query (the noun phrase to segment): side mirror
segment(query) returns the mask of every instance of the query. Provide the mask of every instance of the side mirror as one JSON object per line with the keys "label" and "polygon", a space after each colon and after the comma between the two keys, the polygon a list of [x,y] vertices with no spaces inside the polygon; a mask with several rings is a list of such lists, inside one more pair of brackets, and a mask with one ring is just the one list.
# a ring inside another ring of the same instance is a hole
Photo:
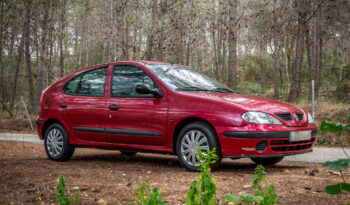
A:
{"label": "side mirror", "polygon": [[154,89],[150,88],[150,86],[146,84],[138,84],[140,85],[136,85],[136,92],[140,94],[152,94],[157,98],[159,98],[163,96],[163,94],[160,90],[156,88]]}

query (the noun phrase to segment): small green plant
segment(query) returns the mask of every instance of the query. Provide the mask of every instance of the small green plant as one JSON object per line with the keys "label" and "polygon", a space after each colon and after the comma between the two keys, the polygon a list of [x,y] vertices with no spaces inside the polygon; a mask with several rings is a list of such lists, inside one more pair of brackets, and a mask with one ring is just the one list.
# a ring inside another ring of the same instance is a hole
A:
{"label": "small green plant", "polygon": [[59,205],[77,205],[82,204],[82,202],[79,189],[74,190],[74,193],[68,198],[65,192],[66,185],[65,184],[65,177],[61,175],[59,178],[59,183],[57,187],[57,193],[56,197]]}
{"label": "small green plant", "polygon": [[82,204],[82,201],[79,189],[75,189],[74,192],[70,197],[70,205],[77,205]]}
{"label": "small green plant", "polygon": [[242,202],[238,203],[239,199],[240,198],[236,196],[231,194],[227,194],[226,196],[227,202],[229,202],[235,204],[246,204],[251,205],[249,204],[269,205],[276,204],[277,202],[277,196],[274,189],[274,185],[272,184],[267,184],[265,177],[267,173],[265,172],[265,168],[261,165],[260,165],[255,168],[255,173],[252,177],[253,181],[252,189],[257,191],[254,195],[253,195],[246,193],[241,194],[240,197],[241,201]]}
{"label": "small green plant", "polygon": [[70,202],[66,195],[65,190],[65,180],[64,176],[61,175],[59,178],[59,183],[57,187],[57,190],[58,192],[56,196],[57,200],[59,205],[69,205],[70,203]]}
{"label": "small green plant", "polygon": [[200,162],[200,167],[199,169],[200,173],[198,174],[199,178],[199,181],[192,181],[190,189],[187,194],[186,201],[186,205],[199,205],[203,204],[208,205],[215,204],[216,194],[216,180],[211,174],[211,170],[210,165],[214,163],[218,158],[215,152],[215,147],[211,152],[210,150],[203,152],[199,147],[197,152]]}
{"label": "small green plant", "polygon": [[[342,172],[347,169],[348,169],[350,161],[350,159],[348,155],[345,151],[343,147],[342,148],[344,152],[347,157],[347,159],[339,159],[335,161],[328,161],[323,164],[323,166],[327,166],[330,168],[328,169],[339,171],[341,177],[343,182],[331,185],[326,186],[325,191],[329,194],[335,195],[339,194],[343,191],[345,191],[350,192],[350,184],[346,182]],[[331,123],[326,121],[321,122],[320,131],[323,132],[328,132],[337,133],[339,134],[343,132],[350,132],[350,124],[335,123]],[[349,123],[350,121],[350,114],[349,116]],[[347,204],[347,200],[345,203]]]}
{"label": "small green plant", "polygon": [[162,195],[158,188],[156,187],[152,189],[149,184],[149,180],[148,178],[145,182],[141,182],[137,181],[138,187],[139,185],[138,193],[138,197],[137,197],[133,200],[135,201],[137,205],[163,205],[167,204],[162,200]]}

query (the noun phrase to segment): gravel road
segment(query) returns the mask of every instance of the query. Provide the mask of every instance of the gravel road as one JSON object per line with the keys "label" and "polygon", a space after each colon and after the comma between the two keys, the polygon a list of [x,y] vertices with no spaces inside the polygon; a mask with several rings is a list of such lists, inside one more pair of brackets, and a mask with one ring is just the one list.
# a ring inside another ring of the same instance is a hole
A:
{"label": "gravel road", "polygon": [[[313,147],[313,152],[304,154],[285,157],[284,161],[305,162],[319,163],[323,163],[327,161],[333,161],[342,158],[346,158],[346,156],[344,152],[341,148],[329,148]],[[39,139],[40,138],[36,135],[30,134],[25,134],[5,133],[0,133],[0,141],[8,141],[23,142],[35,144],[43,144],[43,141]],[[345,149],[345,151],[350,157],[350,149]]]}

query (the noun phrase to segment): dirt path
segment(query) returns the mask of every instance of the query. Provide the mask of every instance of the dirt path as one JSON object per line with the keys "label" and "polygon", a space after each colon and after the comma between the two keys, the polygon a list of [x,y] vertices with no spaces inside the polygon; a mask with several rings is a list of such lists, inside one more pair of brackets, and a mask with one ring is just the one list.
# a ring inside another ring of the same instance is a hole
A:
{"label": "dirt path", "polygon": [[[136,180],[150,179],[151,185],[159,187],[163,193],[163,199],[170,204],[182,204],[192,180],[197,178],[197,174],[185,171],[178,163],[176,156],[151,154],[138,154],[133,157],[125,157],[117,151],[111,151],[92,149],[78,149],[73,158],[69,162],[60,163],[51,161],[47,158],[42,145],[10,142],[0,142],[0,204],[36,203],[35,198],[39,195],[45,203],[55,203],[56,190],[59,175],[64,175],[66,179],[67,190],[71,191],[75,186],[80,188],[83,204],[97,204],[97,200],[102,198],[110,204],[127,204],[131,202],[131,198],[135,197],[137,188]],[[267,180],[275,184],[278,199],[281,204],[343,204],[346,195],[336,196],[331,196],[324,193],[324,188],[327,184],[339,182],[341,177],[318,164],[291,162],[283,162],[276,166],[267,168],[268,175]],[[225,193],[233,193],[250,192],[251,178],[255,165],[248,160],[235,160],[225,159],[218,171],[213,173],[218,182],[218,199],[221,204],[224,200]],[[346,171],[345,178],[350,182],[350,172]]]}

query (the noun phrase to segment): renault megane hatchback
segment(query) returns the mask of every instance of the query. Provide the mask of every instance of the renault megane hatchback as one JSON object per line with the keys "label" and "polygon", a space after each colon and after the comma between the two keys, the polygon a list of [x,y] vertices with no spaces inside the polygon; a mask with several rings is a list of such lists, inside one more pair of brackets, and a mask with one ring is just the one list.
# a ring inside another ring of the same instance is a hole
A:
{"label": "renault megane hatchback", "polygon": [[239,94],[218,82],[197,71],[181,65],[158,62],[144,61],[126,61],[97,65],[79,70],[61,79],[46,89],[42,95],[40,103],[40,113],[37,121],[37,128],[40,138],[44,140],[45,149],[49,158],[56,161],[62,161],[70,159],[76,147],[94,147],[120,150],[124,155],[132,155],[139,151],[170,153],[176,154],[181,165],[192,171],[197,170],[199,160],[196,154],[199,146],[203,150],[216,148],[216,153],[220,159],[212,166],[217,166],[222,158],[251,158],[254,162],[265,165],[272,165],[281,161],[284,156],[311,152],[317,129],[310,114],[304,110],[294,105],[269,99]]}

